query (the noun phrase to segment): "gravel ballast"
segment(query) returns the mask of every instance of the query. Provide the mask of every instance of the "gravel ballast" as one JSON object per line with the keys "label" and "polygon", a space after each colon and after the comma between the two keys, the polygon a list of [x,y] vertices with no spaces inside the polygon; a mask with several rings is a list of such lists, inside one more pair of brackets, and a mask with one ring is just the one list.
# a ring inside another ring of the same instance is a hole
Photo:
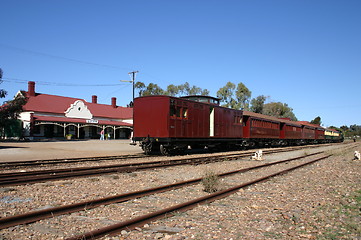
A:
{"label": "gravel ballast", "polygon": [[[0,212],[3,217],[49,207],[53,207],[153,187],[204,176],[206,172],[224,172],[256,165],[263,163],[285,159],[323,150],[335,154],[331,157],[308,166],[243,189],[228,197],[205,205],[200,205],[192,210],[150,223],[131,231],[123,231],[119,235],[111,237],[103,237],[103,239],[361,239],[360,216],[361,200],[361,161],[353,160],[353,152],[360,149],[360,143],[323,146],[319,148],[267,155],[264,161],[253,161],[246,159],[192,166],[183,166],[130,173],[121,173],[9,187],[0,188]],[[205,195],[202,184],[191,186],[122,203],[110,205],[44,220],[34,223],[0,230],[0,239],[61,239],[106,226],[199,197]],[[238,174],[228,178],[220,179],[219,187],[223,189],[259,177],[260,171],[247,174]],[[266,171],[277,171],[277,167]],[[284,167],[292,167],[291,162]]]}

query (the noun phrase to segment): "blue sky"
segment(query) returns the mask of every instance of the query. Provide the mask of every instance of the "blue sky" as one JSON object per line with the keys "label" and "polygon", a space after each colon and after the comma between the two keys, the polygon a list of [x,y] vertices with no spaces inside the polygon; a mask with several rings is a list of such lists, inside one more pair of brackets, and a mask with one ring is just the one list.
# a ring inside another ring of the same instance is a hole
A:
{"label": "blue sky", "polygon": [[132,88],[130,83],[122,83],[118,80],[130,80],[128,72],[138,70],[137,80],[146,83],[155,83],[164,89],[170,84],[182,84],[186,82],[208,90],[215,97],[217,90],[230,81],[236,84],[243,82],[252,92],[252,98],[262,95],[270,96],[268,100],[286,103],[291,107],[299,120],[311,120],[320,115],[324,126],[336,126],[356,124],[361,125],[361,1],[357,0],[301,0],[236,0],[135,0],[131,1],[119,0],[96,1],[92,0],[67,0],[57,1],[35,0],[2,0],[0,19],[0,67],[4,70],[3,82],[0,87],[8,91],[8,96],[0,101],[10,100],[20,89],[27,90],[27,80],[37,81],[36,92],[80,98],[91,101],[91,95],[97,95],[99,103],[110,104],[112,97],[117,97],[117,104],[124,106],[131,101]]}

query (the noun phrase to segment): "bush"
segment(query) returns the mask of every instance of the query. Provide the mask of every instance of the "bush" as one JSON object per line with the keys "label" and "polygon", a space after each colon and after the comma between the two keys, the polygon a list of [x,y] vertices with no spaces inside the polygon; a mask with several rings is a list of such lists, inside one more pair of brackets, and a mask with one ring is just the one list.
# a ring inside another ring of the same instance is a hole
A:
{"label": "bush", "polygon": [[210,193],[213,193],[218,191],[219,182],[219,178],[217,174],[212,171],[207,171],[209,172],[206,172],[202,180],[203,187],[204,187],[203,191]]}

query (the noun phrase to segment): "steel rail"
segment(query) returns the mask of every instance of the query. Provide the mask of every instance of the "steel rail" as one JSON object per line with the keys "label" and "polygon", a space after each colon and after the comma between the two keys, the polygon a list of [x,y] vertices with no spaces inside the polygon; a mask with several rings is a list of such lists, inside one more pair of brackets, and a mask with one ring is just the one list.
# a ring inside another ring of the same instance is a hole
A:
{"label": "steel rail", "polygon": [[79,235],[68,238],[65,240],[77,240],[94,239],[102,237],[108,235],[114,235],[119,233],[123,230],[127,230],[142,226],[145,224],[158,219],[167,217],[168,216],[175,212],[183,212],[193,208],[200,204],[208,203],[228,196],[236,192],[240,189],[269,179],[276,176],[284,174],[288,172],[330,157],[333,155],[329,155],[292,167],[273,174],[268,175],[246,183],[221,191],[186,202],[176,205],[154,212],[147,214],[109,226],[101,228]]}
{"label": "steel rail", "polygon": [[[201,182],[203,178],[196,178],[185,181],[179,182],[173,184],[160,186],[158,187],[141,190],[123,194],[106,197],[78,203],[45,209],[12,216],[0,218],[0,229],[2,229],[18,225],[23,224],[29,223],[53,217],[83,210],[95,208],[102,205],[106,205],[114,203],[118,203],[154,194],[172,190],[178,188],[183,187]],[[262,164],[255,166],[236,170],[219,174],[218,177],[223,177],[239,173],[241,173],[270,166],[297,160],[319,154],[324,152],[319,152],[307,155],[278,161],[269,163]]]}
{"label": "steel rail", "polygon": [[[218,161],[221,161],[219,156],[215,156],[211,157],[206,157],[186,159],[170,160],[165,161],[147,162],[127,164],[114,165],[104,166],[99,166],[87,168],[73,168],[54,170],[50,170],[27,172],[22,172],[8,173],[0,174],[0,186],[8,186],[17,185],[40,182],[44,182],[44,181],[78,177],[111,173],[118,172],[132,172],[138,170],[152,169],[159,168],[189,164],[201,164]],[[240,154],[236,156],[222,156],[221,159],[237,159],[240,157],[248,156],[251,154]]]}
{"label": "steel rail", "polygon": [[55,159],[35,160],[21,161],[16,161],[0,162],[0,167],[6,168],[24,166],[40,166],[47,165],[60,164],[64,164],[82,162],[100,161],[115,160],[127,159],[134,158],[139,158],[150,157],[143,154],[134,154],[132,155],[108,156],[90,157],[69,158],[57,159]]}
{"label": "steel rail", "polygon": [[[128,167],[148,165],[157,164],[166,164],[171,162],[182,161],[184,160],[182,159],[178,159],[174,160],[157,161],[147,162],[131,163],[125,164],[105,165],[101,166],[85,167],[70,168],[56,169],[45,170],[29,171],[12,172],[4,173],[0,173],[0,179],[6,179],[10,177],[19,176],[27,176],[43,174],[56,174],[64,172],[73,172],[80,171],[97,169],[102,168],[109,168]],[[220,157],[233,157],[231,156],[239,157],[248,156],[252,153],[248,152],[245,152],[247,153],[232,153],[227,155],[219,156],[214,156],[215,158]],[[274,150],[270,149],[269,150],[265,150],[262,152],[267,153],[276,153],[280,152],[289,151],[289,149],[278,149]],[[190,158],[190,160],[197,160],[208,159],[211,157],[198,157],[194,158]]]}
{"label": "steel rail", "polygon": [[[246,153],[232,153],[227,155],[215,156],[198,157],[186,159],[181,159],[160,161],[146,162],[124,164],[120,164],[100,166],[87,167],[69,168],[46,170],[23,172],[12,172],[0,174],[0,186],[7,186],[18,185],[55,180],[60,179],[80,177],[93,175],[106,174],[117,172],[132,172],[137,170],[141,170],[158,168],[189,164],[201,164],[219,161],[222,159],[232,160],[247,156],[252,156],[251,151]],[[289,149],[272,149],[268,150],[264,150],[264,153],[275,153],[289,151]]]}
{"label": "steel rail", "polygon": [[[136,158],[147,158],[156,157],[158,156],[153,156],[145,155],[143,153],[139,154],[126,155],[112,156],[108,156],[90,157],[68,158],[50,159],[38,160],[18,161],[14,161],[0,162],[0,167],[6,168],[17,167],[27,167],[51,165],[60,164],[65,164],[81,162],[103,161],[112,160],[118,160]],[[304,148],[316,147],[320,145],[306,145],[304,146],[300,146],[296,147],[292,146],[285,149],[279,149],[279,151],[287,151],[295,149]],[[323,146],[326,146],[330,144],[328,144],[323,144]],[[266,151],[268,150],[263,150]]]}

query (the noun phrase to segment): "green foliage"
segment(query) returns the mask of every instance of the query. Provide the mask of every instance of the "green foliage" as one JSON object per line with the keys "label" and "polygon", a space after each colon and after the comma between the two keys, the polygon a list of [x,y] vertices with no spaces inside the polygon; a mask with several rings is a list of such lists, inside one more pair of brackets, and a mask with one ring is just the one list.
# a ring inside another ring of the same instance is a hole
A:
{"label": "green foliage", "polygon": [[135,85],[135,90],[136,88],[138,92],[138,96],[160,95],[177,96],[198,95],[209,95],[209,91],[207,89],[203,89],[194,85],[192,86],[187,82],[178,86],[173,84],[167,86],[167,90],[164,90],[156,84],[152,83],[150,83],[147,85],[141,82],[137,82]]}
{"label": "green foliage", "polygon": [[164,90],[157,85],[158,84],[150,83],[145,89],[142,93],[142,96],[155,95],[162,95],[164,94]]}
{"label": "green foliage", "polygon": [[221,101],[223,107],[225,107],[234,108],[235,106],[236,101],[235,100],[233,97],[234,96],[235,84],[231,82],[227,82],[227,83],[224,87],[220,88],[217,92],[217,97],[221,99],[220,101]]}
{"label": "green foliage", "polygon": [[263,114],[279,118],[289,118],[294,121],[297,121],[297,119],[293,112],[293,109],[289,107],[286,103],[276,102],[272,102],[264,105]]}
{"label": "green foliage", "polygon": [[251,91],[241,82],[240,82],[237,87],[236,95],[237,105],[237,109],[240,109],[249,110],[249,104],[251,96]]}
{"label": "green foliage", "polygon": [[26,103],[27,99],[26,99],[22,97],[16,97],[14,100],[8,101],[3,105],[0,108],[0,130],[2,130],[2,135],[11,136],[20,136],[21,132],[21,125],[20,125],[18,120],[17,119],[18,115],[22,110],[23,105]]}
{"label": "green foliage", "polygon": [[344,125],[339,128],[338,128],[331,126],[328,128],[333,128],[337,130],[342,131],[345,137],[349,137],[353,138],[354,137],[361,136],[361,125],[359,125],[353,124],[355,125],[351,125],[348,127]]}
{"label": "green foliage", "polygon": [[14,119],[8,119],[4,127],[4,132],[5,136],[10,137],[21,137],[22,133],[22,123],[20,120]]}
{"label": "green foliage", "polygon": [[[0,98],[4,98],[7,94],[7,91],[3,90],[5,89],[0,89]],[[3,81],[2,80],[3,72],[1,68],[0,69],[0,85]]]}
{"label": "green foliage", "polygon": [[257,113],[262,113],[263,111],[264,105],[267,98],[266,96],[262,95],[261,95],[257,97],[252,99],[251,102],[250,112],[251,111]]}
{"label": "green foliage", "polygon": [[322,121],[321,123],[321,117],[319,116],[315,118],[315,119],[309,122],[312,124],[321,125]]}
{"label": "green foliage", "polygon": [[143,96],[143,92],[146,88],[146,85],[142,82],[137,82],[134,84],[134,88],[138,90],[138,96]]}
{"label": "green foliage", "polygon": [[236,109],[242,109],[240,108],[247,110],[249,109],[249,104],[251,95],[251,91],[242,83],[241,82],[237,85],[237,89],[236,91],[236,86],[235,84],[231,82],[227,82],[227,83],[224,87],[220,88],[217,92],[217,97],[221,99],[222,105],[224,107],[226,107]]}
{"label": "green foliage", "polygon": [[178,86],[176,86],[173,84],[167,86],[167,90],[166,92],[168,96],[177,96],[179,94],[179,90]]}
{"label": "green foliage", "polygon": [[[187,81],[185,84],[182,84],[175,87],[178,89],[178,96],[196,95],[209,95],[209,91],[207,89],[203,89],[194,85],[192,86],[191,87]],[[167,95],[169,95],[168,93]]]}

